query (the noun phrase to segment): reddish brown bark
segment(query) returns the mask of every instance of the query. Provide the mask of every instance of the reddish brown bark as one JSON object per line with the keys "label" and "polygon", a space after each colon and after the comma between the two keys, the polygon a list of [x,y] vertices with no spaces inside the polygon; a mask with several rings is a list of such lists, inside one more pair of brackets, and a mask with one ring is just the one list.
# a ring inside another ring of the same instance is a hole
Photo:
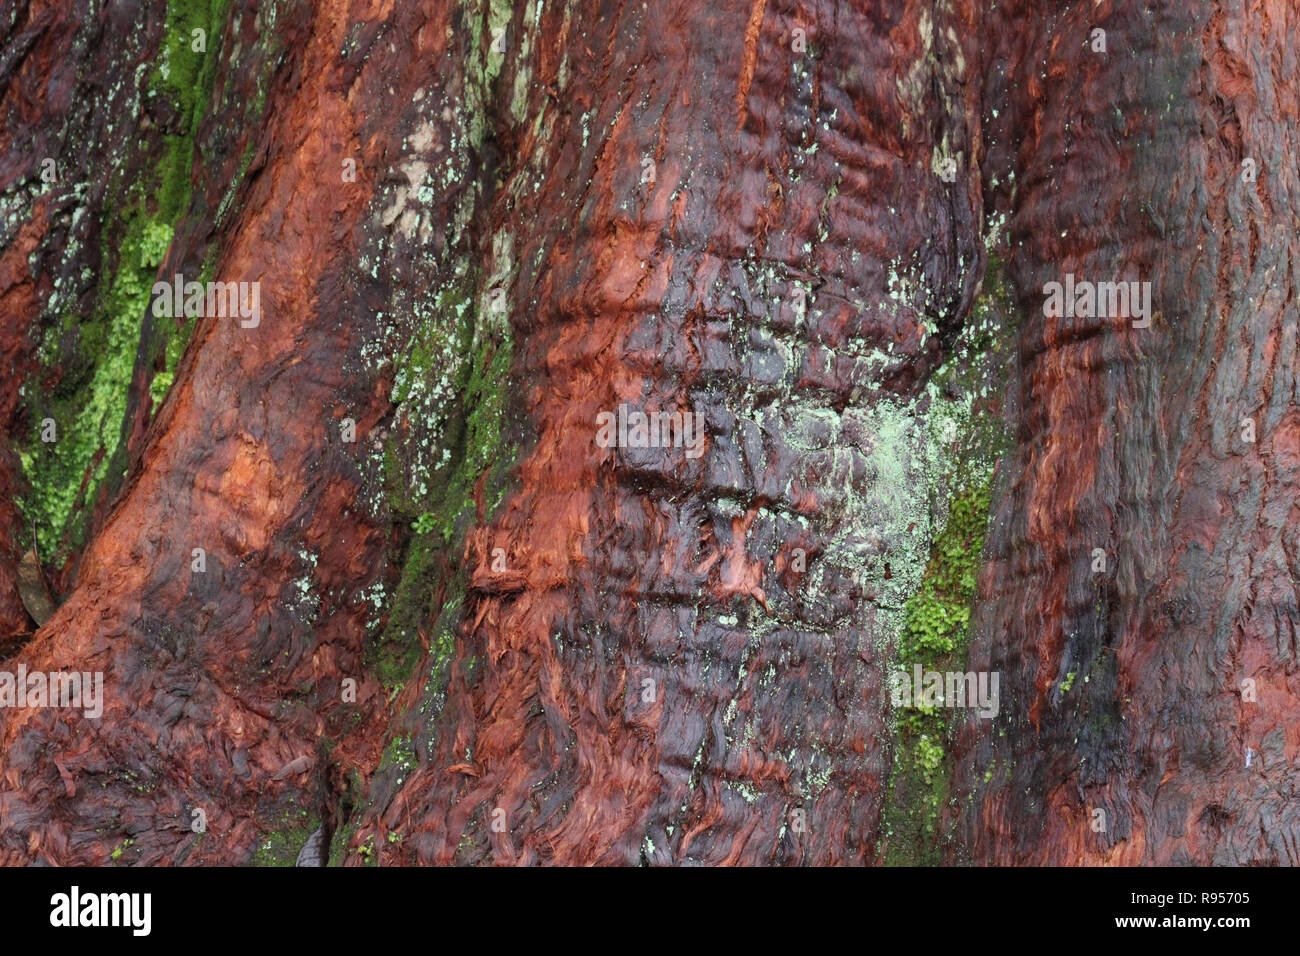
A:
{"label": "reddish brown bark", "polygon": [[[860,407],[874,399],[863,383],[871,347],[892,343],[896,363],[883,371],[883,394],[910,394],[938,353],[938,337],[921,344],[919,321],[951,329],[969,303],[976,283],[978,188],[942,183],[929,167],[940,139],[970,156],[962,73],[925,65],[921,21],[934,15],[934,37],[969,36],[964,13],[938,17],[927,4],[902,4],[890,20],[829,5],[756,3],[684,7],[672,19],[618,4],[544,12],[537,47],[513,66],[531,73],[525,122],[507,135],[508,173],[490,220],[522,223],[511,321],[523,351],[515,365],[534,439],[519,465],[518,489],[494,521],[470,534],[471,590],[442,708],[410,726],[428,754],[366,817],[352,845],[395,846],[384,858],[405,862],[650,863],[868,862],[876,857],[881,800],[890,765],[879,683],[886,637],[874,624],[873,596],[855,589],[843,560],[867,538],[845,505],[852,496],[878,494],[865,435],[851,435],[838,456],[814,411]],[[698,410],[708,423],[707,451],[694,462],[680,450],[600,450],[592,440],[598,413],[619,406]],[[916,263],[935,293],[928,312],[889,300],[889,260]],[[827,593],[817,593],[788,567],[795,546],[825,575]],[[512,583],[498,585],[489,557],[498,546],[507,554]],[[808,283],[807,319],[796,315],[790,289]],[[794,28],[804,29],[812,54],[791,51]],[[875,77],[907,77],[914,86],[878,87]],[[955,106],[955,125],[939,109],[936,96]],[[643,160],[654,162],[654,182],[642,183]],[[857,73],[865,48],[877,65]],[[539,115],[543,138],[525,132]]]}
{"label": "reddish brown bark", "polygon": [[[40,204],[0,257],[0,307],[6,316],[0,331],[3,341],[0,349],[6,368],[12,370],[8,380],[0,389],[0,421],[4,421],[6,433],[15,433],[20,415],[20,383],[32,370],[32,344],[29,327],[38,310],[37,281],[30,273],[26,262],[43,236],[46,225],[45,204]],[[0,655],[11,652],[32,633],[33,625],[20,599],[18,565],[22,552],[16,531],[24,524],[15,502],[20,467],[14,452],[6,447],[0,453],[0,636]]]}
{"label": "reddish brown bark", "polygon": [[[33,181],[36,155],[72,156],[70,179],[100,185],[82,204],[55,189],[4,226],[0,348],[18,373],[0,386],[0,422],[10,440],[0,482],[0,633],[22,645],[4,668],[104,670],[109,692],[101,720],[55,709],[0,709],[0,861],[219,863],[248,861],[300,806],[319,816],[334,858],[353,863],[881,863],[896,737],[884,685],[903,604],[943,516],[927,497],[925,387],[971,314],[986,266],[986,220],[1009,214],[1006,267],[1022,308],[1009,398],[1015,445],[1001,463],[969,667],[1002,672],[1001,716],[964,724],[953,738],[946,852],[952,862],[1293,863],[1295,562],[1300,443],[1295,380],[1296,13],[1280,3],[1210,4],[1148,13],[1137,3],[806,2],[520,4],[503,23],[486,4],[365,0],[232,5],[213,51],[216,82],[196,138],[191,200],[159,272],[262,282],[261,324],[201,318],[160,410],[150,406],[157,329],[145,320],[123,422],[129,468],[92,503],[89,546],[53,575],[62,607],[34,636],[16,595],[16,442],[31,428],[18,386],[53,387],[35,359],[56,279],[108,268],[74,246],[60,210],[85,206],[83,248],[98,248],[110,173],[85,142],[160,144],[158,124],[87,109],[83,75],[124,76],[157,54],[166,6],[141,2],[144,27],[81,3],[27,4],[0,48],[0,188]],[[1065,274],[1153,282],[1156,322],[1045,319],[1041,287]],[[596,416],[620,406],[701,414],[704,451],[599,447]],[[415,643],[400,625],[412,613],[419,639],[413,674],[391,677],[384,655]],[[1241,181],[1245,157],[1258,160],[1259,183]],[[411,527],[427,511],[445,539]],[[428,393],[410,399],[412,367]]]}
{"label": "reddish brown bark", "polygon": [[[377,577],[386,534],[355,507],[358,468],[331,435],[344,408],[365,428],[383,415],[383,392],[370,381],[337,373],[352,352],[364,313],[347,289],[353,258],[352,232],[367,206],[369,177],[386,145],[382,135],[359,136],[360,180],[349,189],[338,189],[340,157],[367,124],[347,102],[358,64],[339,60],[337,50],[354,13],[344,4],[299,6],[277,26],[292,58],[277,76],[257,169],[238,218],[223,237],[217,276],[227,280],[267,277],[263,322],[253,330],[228,321],[204,320],[196,331],[174,387],[145,439],[146,448],[117,506],[80,564],[76,590],[18,658],[30,670],[103,669],[109,690],[102,720],[95,723],[67,710],[8,710],[0,732],[5,790],[0,802],[2,858],[102,863],[129,838],[131,862],[226,862],[246,859],[259,833],[290,808],[330,801],[325,786],[329,761],[365,767],[383,745],[371,720],[378,702],[360,664],[363,606],[331,599]],[[312,609],[295,600],[291,582],[305,574],[325,597]],[[343,674],[363,682],[360,709],[339,704]],[[207,550],[205,573],[190,571],[193,547]],[[193,831],[196,808],[218,840]],[[182,249],[175,245],[161,273],[181,266]],[[328,754],[317,745],[324,736],[337,746]]]}
{"label": "reddish brown bark", "polygon": [[[1003,40],[1010,83],[993,73],[986,98],[1007,94],[1003,117],[990,128],[991,156],[1017,171],[1010,230],[1019,251],[1011,265],[1023,306],[1018,450],[1005,472],[970,666],[1003,671],[1007,725],[968,724],[954,778],[971,797],[960,805],[961,837],[953,856],[985,862],[1291,864],[1297,862],[1295,679],[1298,415],[1296,382],[1297,124],[1296,48],[1300,22],[1293,4],[1265,3],[1197,3],[1148,12],[1143,4],[1061,4],[1055,16],[1035,18],[1026,4],[1003,6],[1017,37]],[[1150,280],[1156,317],[1150,330],[1127,329],[1124,320],[1045,320],[1040,288],[1066,274]],[[1096,25],[1108,29],[1106,56],[1092,54],[1085,39]],[[1108,571],[1092,574],[1093,548],[1106,549]],[[1254,159],[1259,181],[1244,181],[1244,159]],[[1252,420],[1257,440],[1243,442],[1242,419]],[[1242,691],[1245,679],[1255,682],[1257,701]]]}

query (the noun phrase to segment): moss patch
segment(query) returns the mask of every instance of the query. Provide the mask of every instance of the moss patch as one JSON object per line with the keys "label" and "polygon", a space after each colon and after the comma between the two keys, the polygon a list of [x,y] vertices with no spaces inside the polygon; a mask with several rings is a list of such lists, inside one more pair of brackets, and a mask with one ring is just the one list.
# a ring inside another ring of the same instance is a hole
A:
{"label": "moss patch", "polygon": [[298,854],[321,823],[316,815],[302,808],[284,814],[281,827],[269,834],[265,835],[254,851],[250,863],[255,866],[274,867],[293,867],[296,863]]}
{"label": "moss patch", "polygon": [[[121,197],[103,206],[100,229],[100,273],[89,314],[64,313],[61,321],[48,325],[39,352],[46,387],[29,390],[28,415],[35,428],[18,453],[30,490],[18,501],[27,525],[35,525],[38,548],[45,562],[60,565],[84,544],[90,511],[102,486],[114,487],[123,479],[126,463],[124,431],[131,382],[143,342],[144,321],[157,271],[167,254],[177,223],[188,208],[196,133],[209,98],[216,67],[217,43],[228,0],[195,0],[169,3],[166,31],[143,98],[163,124],[162,155],[156,163],[140,165],[137,155],[123,155],[110,170],[108,195]],[[156,347],[168,357],[168,370],[151,384],[150,395],[158,402],[169,386],[189,328],[160,328]],[[54,420],[58,439],[52,443],[41,442],[40,422]],[[192,50],[192,29],[206,30],[206,53]]]}
{"label": "moss patch", "polygon": [[120,475],[126,465],[120,439],[130,384],[140,339],[141,320],[148,305],[153,278],[171,240],[172,226],[137,209],[125,222],[117,266],[94,314],[80,321],[70,314],[46,336],[41,349],[41,360],[61,372],[55,388],[32,401],[31,412],[38,423],[49,417],[55,424],[57,441],[42,443],[39,430],[18,454],[31,489],[20,501],[26,522],[36,524],[38,544],[43,558],[60,563],[69,548],[80,548],[84,534],[84,521],[73,522],[74,513],[92,504],[95,492],[110,474]]}
{"label": "moss patch", "polygon": [[907,664],[945,657],[964,646],[973,601],[990,501],[989,481],[987,476],[980,484],[959,494],[951,503],[948,523],[934,543],[933,555],[924,575],[920,589],[907,603],[900,663]]}
{"label": "moss patch", "polygon": [[[505,401],[512,351],[508,337],[484,336],[474,350],[478,314],[468,296],[439,297],[441,317],[460,319],[453,336],[443,337],[435,330],[446,325],[442,322],[419,332],[397,377],[394,394],[408,420],[419,420],[424,395],[443,399],[442,391],[449,386],[457,397],[443,417],[447,431],[432,437],[416,435],[398,448],[392,442],[385,450],[385,480],[392,519],[409,527],[409,537],[385,627],[370,648],[369,663],[380,680],[392,688],[408,680],[424,649],[418,634],[435,612],[440,590],[443,608],[457,608],[463,596],[464,583],[458,570],[459,555],[455,548],[475,515],[475,486],[487,471],[485,504],[490,512],[504,495],[507,468],[514,456],[501,448]],[[470,356],[450,382],[441,376],[448,363],[447,346],[454,346],[457,355]],[[436,634],[434,654],[450,652],[450,631]],[[430,460],[420,461],[420,449],[427,444]]]}
{"label": "moss patch", "polygon": [[[906,605],[904,631],[896,668],[910,674],[917,663],[924,672],[965,671],[971,615],[990,502],[988,475],[983,482],[960,493],[952,502],[948,523],[936,541],[920,588]],[[887,863],[906,865],[934,865],[940,862],[938,832],[940,813],[949,792],[945,745],[951,711],[946,708],[917,705],[895,712],[897,740],[891,802],[885,818],[891,835]]]}
{"label": "moss patch", "polygon": [[[901,670],[911,675],[918,664],[923,672],[965,672],[972,615],[992,499],[994,465],[1010,443],[1002,413],[1001,398],[1013,345],[1017,312],[999,260],[991,254],[981,294],[947,361],[929,385],[935,400],[931,417],[936,440],[950,450],[952,467],[936,486],[946,492],[947,518],[935,539],[919,587],[907,600],[891,673]],[[951,767],[947,747],[952,709],[919,705],[895,710],[895,760],[884,817],[885,863],[893,865],[935,865],[942,862],[945,837],[940,828],[941,813],[949,797]]]}

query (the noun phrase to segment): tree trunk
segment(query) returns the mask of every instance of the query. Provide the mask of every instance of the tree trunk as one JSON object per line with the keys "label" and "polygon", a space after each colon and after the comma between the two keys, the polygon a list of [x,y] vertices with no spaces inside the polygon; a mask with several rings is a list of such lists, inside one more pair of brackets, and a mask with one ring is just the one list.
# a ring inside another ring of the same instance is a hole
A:
{"label": "tree trunk", "polygon": [[[104,672],[104,709],[0,708],[0,862],[292,863],[315,830],[333,863],[481,863],[1294,862],[1292,668],[1300,420],[1295,409],[1296,15],[1282,4],[1211,4],[1155,14],[1128,3],[823,2],[674,4],[318,0],[21,4],[0,30],[0,293],[3,349],[16,373],[0,384],[0,649],[6,670]],[[913,668],[1000,673],[998,716],[908,708],[891,699],[890,674]],[[1151,282],[1154,321],[1046,317],[1043,287],[1065,278]],[[175,316],[154,282],[258,282],[259,314]],[[18,568],[30,548],[58,610],[42,622]],[[637,415],[669,431],[638,441]]]}
{"label": "tree trunk", "polygon": [[[1297,513],[1300,449],[1296,338],[1300,205],[1297,176],[1300,16],[1293,5],[1206,3],[1149,12],[1143,4],[1063,5],[1056,16],[1033,23],[1029,5],[1005,5],[1005,15],[1024,25],[1006,72],[1025,76],[1017,85],[991,73],[984,96],[1005,104],[987,135],[1005,146],[993,164],[1016,168],[1016,189],[1004,198],[1015,255],[1010,267],[1026,320],[1019,339],[1017,441],[1000,485],[975,624],[970,667],[1002,671],[1004,710],[997,723],[966,722],[955,748],[960,828],[951,856],[995,863],[1271,865],[1300,863],[1300,812],[1295,807],[1297,731]],[[1038,289],[1068,273],[1095,279],[1150,281],[1154,316],[1149,329],[1122,320],[1046,319]],[[1107,54],[1098,56],[1082,41],[1096,25],[1107,29]]]}

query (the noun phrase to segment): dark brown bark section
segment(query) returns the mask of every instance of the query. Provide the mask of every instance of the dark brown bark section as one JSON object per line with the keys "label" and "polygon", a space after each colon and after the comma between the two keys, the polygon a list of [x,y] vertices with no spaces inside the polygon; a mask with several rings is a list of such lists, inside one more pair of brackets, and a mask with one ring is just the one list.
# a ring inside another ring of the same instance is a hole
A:
{"label": "dark brown bark section", "polygon": [[[991,174],[1016,173],[1011,209],[1012,273],[1023,303],[1017,452],[1005,472],[991,538],[970,666],[1003,672],[1003,718],[964,727],[954,779],[970,796],[959,805],[962,858],[1001,863],[1295,864],[1300,821],[1296,808],[1297,492],[1300,428],[1296,374],[1297,150],[1297,46],[1300,24],[1294,4],[1253,2],[1171,5],[1153,11],[1138,3],[1061,4],[1041,18],[1029,4],[1002,5],[1006,71],[990,75],[986,103],[1005,104],[990,133]],[[1150,280],[1155,322],[1143,331],[1120,319],[1046,319],[1041,288],[1069,272],[1093,280]],[[1092,53],[1087,40],[1092,27],[1107,29],[1107,53]],[[1092,573],[1093,548],[1106,549],[1108,571]],[[1243,181],[1243,161],[1256,163],[1259,182]],[[1242,419],[1253,420],[1256,442],[1243,442]]]}
{"label": "dark brown bark section", "polygon": [[[7,434],[16,433],[21,412],[19,386],[32,367],[32,342],[28,332],[30,320],[39,310],[37,284],[26,263],[47,228],[47,204],[41,202],[20,231],[8,241],[0,261],[0,306],[5,317],[0,329],[3,343],[0,349],[6,369],[12,370],[9,378],[0,388],[0,416]],[[16,501],[21,470],[17,455],[7,446],[0,450],[0,656],[6,656],[27,639],[35,628],[21,601],[19,590],[19,563],[22,553],[19,531],[23,523]]]}

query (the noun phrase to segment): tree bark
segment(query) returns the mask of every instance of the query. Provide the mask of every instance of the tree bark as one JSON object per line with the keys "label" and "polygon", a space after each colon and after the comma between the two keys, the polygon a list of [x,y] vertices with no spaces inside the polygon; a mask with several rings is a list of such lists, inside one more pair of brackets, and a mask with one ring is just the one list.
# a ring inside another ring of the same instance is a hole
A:
{"label": "tree bark", "polygon": [[[1020,337],[1018,437],[994,515],[970,666],[1003,672],[1006,725],[967,723],[957,745],[956,777],[965,795],[953,857],[996,863],[1273,865],[1297,863],[1296,750],[1297,519],[1295,510],[1300,424],[1296,378],[1297,132],[1296,9],[1283,4],[1193,3],[1154,12],[1140,4],[1068,5],[1018,35],[1005,74],[992,73],[984,96],[1007,104],[989,130],[1019,187],[1003,199],[1017,253],[1010,265],[1026,318]],[[1151,281],[1155,319],[1147,330],[1119,320],[1046,319],[1037,290],[1071,272],[1080,276]],[[1096,25],[1107,28],[1107,55],[1098,57],[1081,40]],[[1015,24],[1032,22],[1015,4],[1002,8]],[[1106,570],[1094,574],[1094,548],[1105,551]]]}
{"label": "tree bark", "polygon": [[[1150,13],[1137,3],[740,1],[680,4],[318,1],[99,4],[22,2],[0,32],[3,350],[16,373],[0,386],[0,635],[5,669],[103,671],[105,710],[0,707],[0,860],[9,863],[293,863],[303,846],[335,863],[736,864],[1295,862],[1294,761],[1295,501],[1300,454],[1295,378],[1296,14],[1281,4],[1208,3]],[[908,712],[890,701],[889,674],[913,665],[1000,673],[1000,711],[993,720]],[[1155,320],[1047,318],[1042,288],[1065,277],[1151,282]],[[153,281],[260,282],[261,318],[158,316]],[[602,443],[599,422],[621,412],[699,416],[703,445]],[[38,629],[20,597],[18,561],[34,545],[59,609]]]}

